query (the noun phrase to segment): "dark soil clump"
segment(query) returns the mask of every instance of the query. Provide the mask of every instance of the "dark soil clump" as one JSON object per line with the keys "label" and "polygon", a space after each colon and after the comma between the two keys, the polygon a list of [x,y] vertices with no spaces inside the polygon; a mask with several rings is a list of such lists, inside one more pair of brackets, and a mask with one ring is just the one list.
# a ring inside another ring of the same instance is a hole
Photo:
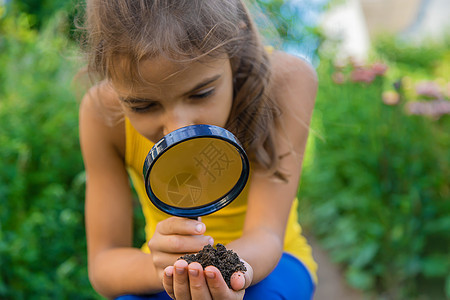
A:
{"label": "dark soil clump", "polygon": [[231,250],[227,250],[225,246],[219,243],[216,245],[216,249],[210,245],[206,245],[202,250],[195,254],[188,254],[183,256],[179,258],[185,260],[189,264],[192,262],[197,262],[201,264],[204,270],[208,266],[214,266],[218,268],[229,288],[231,288],[230,279],[232,274],[238,271],[244,272],[247,270],[244,264],[240,260],[237,254]]}

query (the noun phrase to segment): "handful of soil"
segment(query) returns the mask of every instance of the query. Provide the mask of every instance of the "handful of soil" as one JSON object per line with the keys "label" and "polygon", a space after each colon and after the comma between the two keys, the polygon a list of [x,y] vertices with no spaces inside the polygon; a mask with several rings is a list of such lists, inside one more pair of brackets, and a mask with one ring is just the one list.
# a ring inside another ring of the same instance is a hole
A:
{"label": "handful of soil", "polygon": [[229,288],[231,288],[230,278],[232,274],[238,271],[244,272],[247,270],[244,264],[240,260],[237,254],[231,250],[227,250],[225,246],[219,243],[216,245],[216,249],[212,246],[208,244],[202,250],[195,254],[188,254],[183,256],[179,258],[185,260],[189,264],[192,262],[197,262],[201,264],[204,270],[208,266],[214,266],[218,268],[222,275]]}

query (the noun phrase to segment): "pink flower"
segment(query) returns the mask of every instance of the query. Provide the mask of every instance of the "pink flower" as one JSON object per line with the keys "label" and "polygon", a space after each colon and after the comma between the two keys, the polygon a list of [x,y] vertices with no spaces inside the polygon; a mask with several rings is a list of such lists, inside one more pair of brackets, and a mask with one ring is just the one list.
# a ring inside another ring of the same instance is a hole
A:
{"label": "pink flower", "polygon": [[398,104],[400,100],[400,96],[397,92],[393,91],[384,91],[382,95],[382,100],[384,104],[389,105],[394,105]]}
{"label": "pink flower", "polygon": [[385,64],[381,62],[376,62],[371,66],[373,73],[377,76],[383,76],[386,72],[388,68],[389,67]]}
{"label": "pink flower", "polygon": [[427,97],[434,99],[438,99],[442,98],[442,96],[439,85],[437,83],[430,81],[426,81],[420,83],[416,85],[416,93],[419,95]]}
{"label": "pink flower", "polygon": [[345,81],[345,75],[341,72],[336,72],[332,74],[332,79],[334,83],[339,84],[343,84]]}
{"label": "pink flower", "polygon": [[434,117],[440,117],[441,115],[450,114],[450,101],[443,100],[439,99],[437,100],[417,102],[409,102],[406,107],[406,109],[409,114],[420,115],[426,115]]}
{"label": "pink flower", "polygon": [[359,82],[370,83],[374,80],[376,75],[375,74],[371,68],[364,68],[360,67],[362,68],[357,68],[352,71],[350,75],[352,81],[355,82]]}

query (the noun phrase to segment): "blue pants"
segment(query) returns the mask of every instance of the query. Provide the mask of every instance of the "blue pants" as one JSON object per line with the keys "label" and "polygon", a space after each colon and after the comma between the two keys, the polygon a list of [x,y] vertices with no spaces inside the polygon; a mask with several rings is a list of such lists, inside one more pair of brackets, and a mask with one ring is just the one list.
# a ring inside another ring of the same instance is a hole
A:
{"label": "blue pants", "polygon": [[[295,300],[311,300],[313,297],[315,285],[308,270],[306,268],[297,258],[287,253],[284,252],[277,266],[265,279],[254,285],[246,289],[244,299],[247,300],[256,300],[265,299],[274,300],[278,299]],[[158,294],[143,296],[126,295],[116,298],[116,300],[159,300],[157,299],[168,300],[172,299],[164,292],[158,293]]]}

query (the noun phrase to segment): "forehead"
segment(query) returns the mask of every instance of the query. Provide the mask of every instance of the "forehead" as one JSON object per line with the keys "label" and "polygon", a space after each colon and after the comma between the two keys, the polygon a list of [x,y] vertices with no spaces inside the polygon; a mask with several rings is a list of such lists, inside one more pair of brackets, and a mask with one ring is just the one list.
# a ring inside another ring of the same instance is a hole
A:
{"label": "forehead", "polygon": [[113,85],[120,91],[138,92],[143,90],[154,89],[158,89],[162,87],[179,87],[188,86],[200,81],[205,78],[226,72],[230,65],[228,57],[224,56],[220,57],[206,57],[201,59],[185,62],[179,62],[168,59],[164,57],[157,57],[144,60],[132,67],[124,60],[118,64],[116,73],[112,81]]}

